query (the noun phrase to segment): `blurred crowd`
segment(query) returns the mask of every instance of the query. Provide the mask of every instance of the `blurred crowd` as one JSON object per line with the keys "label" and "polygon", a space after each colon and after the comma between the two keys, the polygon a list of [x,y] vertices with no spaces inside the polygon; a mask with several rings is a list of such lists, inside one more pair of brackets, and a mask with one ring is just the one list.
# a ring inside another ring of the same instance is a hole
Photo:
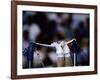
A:
{"label": "blurred crowd", "polygon": [[[70,13],[62,13],[44,12],[39,12],[27,11],[23,11],[23,50],[29,46],[29,42],[32,41],[34,41],[40,43],[47,44],[51,44],[53,42],[61,40],[69,40],[73,38],[77,38],[76,39],[78,43],[79,48],[77,50],[77,59],[76,57],[77,66],[84,66],[89,65],[89,14]],[[56,67],[56,63],[57,59],[55,52],[50,50],[43,47],[39,47],[38,49],[39,53],[39,56],[36,56],[38,55],[34,53],[33,58],[34,56],[34,67],[41,67],[41,63],[38,57],[40,57],[40,58],[47,67]],[[23,54],[23,67],[26,68],[27,68],[27,60],[25,56]],[[72,54],[72,60],[73,58],[73,52]]]}

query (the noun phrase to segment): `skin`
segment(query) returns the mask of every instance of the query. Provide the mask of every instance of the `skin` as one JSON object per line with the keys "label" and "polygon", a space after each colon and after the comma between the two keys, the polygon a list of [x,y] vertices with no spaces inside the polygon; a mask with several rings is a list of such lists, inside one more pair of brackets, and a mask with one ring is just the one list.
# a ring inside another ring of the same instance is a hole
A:
{"label": "skin", "polygon": [[58,57],[57,63],[57,67],[63,67],[64,65],[64,57]]}
{"label": "skin", "polygon": [[[65,66],[72,66],[73,64],[71,56],[67,57],[65,57]],[[68,47],[70,47],[70,44],[68,44]]]}
{"label": "skin", "polygon": [[68,66],[72,66],[73,65],[71,57],[66,57],[64,60],[64,57],[58,57],[57,63],[57,67],[61,67]]}
{"label": "skin", "polygon": [[71,57],[66,57],[65,60],[65,66],[72,66],[73,65]]}

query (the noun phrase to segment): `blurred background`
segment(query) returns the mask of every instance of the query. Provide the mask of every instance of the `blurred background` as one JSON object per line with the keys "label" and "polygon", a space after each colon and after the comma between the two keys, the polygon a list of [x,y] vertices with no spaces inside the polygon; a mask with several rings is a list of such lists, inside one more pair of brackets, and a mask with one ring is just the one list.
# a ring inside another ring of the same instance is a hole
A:
{"label": "blurred background", "polygon": [[[40,43],[46,44],[50,44],[55,41],[64,40],[71,40],[72,38],[76,38],[78,45],[77,50],[76,63],[77,61],[76,66],[88,66],[89,64],[89,31],[89,14],[70,13],[61,13],[43,12],[25,11],[23,11],[23,44],[23,51],[26,48],[28,48],[30,41],[34,41]],[[33,68],[38,68],[43,67],[41,63],[41,60],[44,63],[45,67],[57,67],[57,56],[53,50],[43,47],[38,47],[37,49],[39,53],[39,55],[35,52],[34,51],[33,60]],[[23,54],[23,68],[28,68],[28,64],[27,56]],[[71,54],[73,60],[73,52],[71,51]],[[71,46],[70,49],[71,50]]]}

